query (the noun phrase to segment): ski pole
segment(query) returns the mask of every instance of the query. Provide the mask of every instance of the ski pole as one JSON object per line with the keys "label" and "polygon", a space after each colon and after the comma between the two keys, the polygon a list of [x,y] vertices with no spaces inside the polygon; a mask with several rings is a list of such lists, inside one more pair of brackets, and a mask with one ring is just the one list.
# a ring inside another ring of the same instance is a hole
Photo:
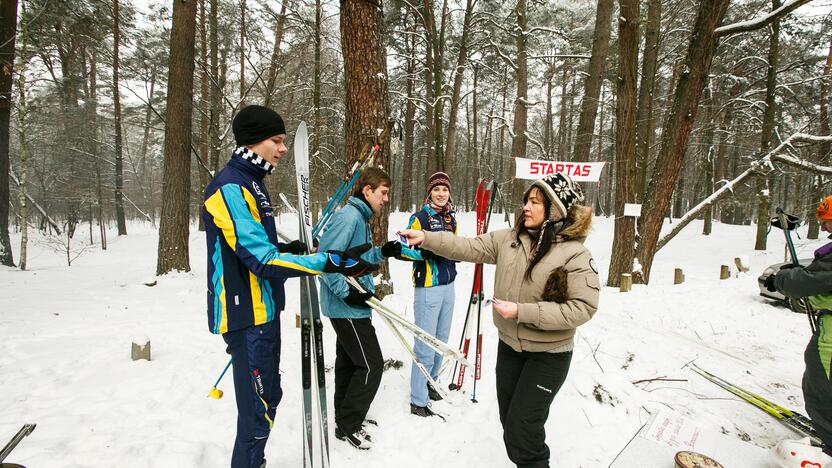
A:
{"label": "ski pole", "polygon": [[[474,305],[476,286],[476,279],[479,273],[480,268],[480,264],[475,264],[474,276],[475,280],[475,284],[472,288],[471,298],[466,315],[458,348],[462,350],[463,355],[467,358],[469,353],[470,340],[469,333],[469,322]],[[456,378],[456,382],[450,383],[448,388],[451,390],[460,390],[463,384],[465,371],[465,367],[459,367],[456,361],[451,376]],[[457,369],[459,368],[459,372],[457,375]]]}
{"label": "ski pole", "polygon": [[230,358],[222,372],[209,392],[208,396],[215,399],[220,399],[223,395],[223,391],[217,388],[217,387],[232,363]]}
{"label": "ski pole", "polygon": [[[777,216],[780,226],[784,233],[791,258],[794,266],[799,267],[800,265],[793,242],[791,238],[786,214],[780,206],[776,210]],[[798,300],[800,304],[806,312],[810,325],[813,336],[816,332],[817,328],[817,324],[815,320],[815,315],[813,309],[809,303],[804,297]]]}
{"label": "ski pole", "polygon": [[[32,432],[36,428],[36,424],[25,424],[0,451],[0,462],[2,462],[15,447],[19,444],[21,440]],[[7,466],[4,463],[3,466]],[[18,464],[13,466],[19,466]]]}
{"label": "ski pole", "polygon": [[[482,317],[482,301],[484,300],[483,289],[483,272],[484,268],[481,264],[479,272],[479,300],[477,306],[477,320],[476,324],[477,334],[476,350],[473,388],[471,401],[476,403],[476,387],[477,381],[481,379],[482,353],[482,346],[483,336],[480,328]],[[484,224],[482,230],[482,235],[488,231],[488,224],[490,220],[495,193],[493,190],[494,182],[492,179],[486,186],[483,199],[490,195],[485,211],[487,211]]]}

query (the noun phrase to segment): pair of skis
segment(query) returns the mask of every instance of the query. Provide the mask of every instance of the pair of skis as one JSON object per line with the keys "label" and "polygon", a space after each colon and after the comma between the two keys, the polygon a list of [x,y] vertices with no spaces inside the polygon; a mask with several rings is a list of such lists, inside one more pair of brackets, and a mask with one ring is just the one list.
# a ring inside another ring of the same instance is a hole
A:
{"label": "pair of skis", "polygon": [[[325,365],[323,347],[323,326],[321,321],[317,287],[313,276],[301,276],[300,281],[301,338],[301,349],[302,361],[301,365],[303,400],[304,447],[304,467],[314,467],[316,459],[315,440],[320,441],[320,457],[323,468],[329,467],[329,438],[325,375]],[[293,146],[297,179],[300,238],[307,246],[312,246],[312,218],[310,202],[310,182],[308,152],[308,135],[306,123],[301,121],[296,132]],[[312,384],[312,368],[314,364],[317,385],[314,392]],[[318,430],[314,428],[314,417],[319,421]],[[317,394],[316,405],[313,400]]]}
{"label": "pair of skis", "polygon": [[[483,264],[477,262],[475,266],[472,290],[464,323],[459,348],[466,359],[469,354],[471,328],[473,324],[472,315],[474,315],[476,324],[476,355],[474,373],[474,382],[471,400],[476,403],[476,383],[481,377],[482,353],[482,334],[481,329],[482,305],[484,300],[483,287]],[[481,235],[487,232],[495,193],[494,186],[494,181],[488,181],[481,179],[477,187],[475,199],[476,221],[476,234]],[[465,367],[455,365],[452,377],[455,381],[449,385],[449,390],[462,390],[465,374]]]}
{"label": "pair of skis", "polygon": [[813,445],[821,445],[822,441],[816,431],[813,424],[809,418],[802,414],[781,406],[766,399],[761,396],[737,386],[703,369],[695,364],[691,364],[691,369],[702,377],[779,420],[784,425],[801,434],[810,438]]}
{"label": "pair of skis", "polygon": [[[445,358],[454,361],[463,366],[471,366],[471,364],[463,354],[458,350],[453,348],[444,342],[424,330],[414,323],[408,320],[385,305],[377,298],[373,296],[369,298],[366,302],[369,307],[375,311],[396,328],[400,327],[408,332]],[[350,285],[358,291],[364,293],[368,291],[354,278],[347,277],[346,280]]]}

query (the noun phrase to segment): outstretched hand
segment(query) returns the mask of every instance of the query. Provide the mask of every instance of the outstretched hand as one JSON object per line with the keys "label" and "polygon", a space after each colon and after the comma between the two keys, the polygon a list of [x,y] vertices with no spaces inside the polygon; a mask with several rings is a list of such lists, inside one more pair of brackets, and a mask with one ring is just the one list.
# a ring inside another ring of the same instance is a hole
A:
{"label": "outstretched hand", "polygon": [[406,229],[399,232],[400,235],[407,237],[410,246],[416,246],[420,245],[424,242],[425,238],[425,233],[421,230]]}

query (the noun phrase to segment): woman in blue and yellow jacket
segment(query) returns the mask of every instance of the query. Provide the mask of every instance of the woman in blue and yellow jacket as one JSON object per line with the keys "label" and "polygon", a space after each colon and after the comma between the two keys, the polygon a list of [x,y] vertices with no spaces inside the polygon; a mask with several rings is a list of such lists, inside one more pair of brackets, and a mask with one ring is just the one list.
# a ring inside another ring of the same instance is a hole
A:
{"label": "woman in blue and yellow jacket", "polygon": [[[456,277],[456,262],[433,254],[426,250],[408,249],[407,255],[402,257],[414,259],[412,276],[415,289],[414,296],[415,321],[418,326],[444,342],[448,340],[454,308],[454,281]],[[451,199],[451,184],[448,174],[438,171],[429,178],[426,189],[427,195],[424,206],[410,217],[408,229],[412,229],[439,232],[457,232],[457,222]],[[441,396],[428,383],[426,378],[414,363],[411,373],[411,414],[426,417],[434,414],[428,406],[429,400],[440,400]],[[418,360],[430,374],[436,381],[442,362],[442,356],[420,341],[415,339],[414,351]]]}

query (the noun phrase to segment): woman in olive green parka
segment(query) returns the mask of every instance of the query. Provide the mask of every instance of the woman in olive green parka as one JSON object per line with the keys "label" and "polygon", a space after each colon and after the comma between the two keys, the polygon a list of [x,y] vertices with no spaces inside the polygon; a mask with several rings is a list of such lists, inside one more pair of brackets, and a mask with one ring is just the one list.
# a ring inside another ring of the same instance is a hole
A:
{"label": "woman in olive green parka", "polygon": [[493,316],[500,337],[496,367],[498,403],[507,455],[519,467],[549,467],[549,449],[545,442],[544,425],[548,417],[549,408],[566,377],[571,360],[576,327],[590,320],[598,306],[600,284],[594,260],[583,242],[591,227],[592,209],[576,204],[584,199],[581,190],[566,174],[556,173],[533,183],[524,196],[524,208],[514,228],[496,231],[473,238],[459,237],[449,233],[408,230],[403,232],[410,242],[445,258],[460,261],[495,264]]}

